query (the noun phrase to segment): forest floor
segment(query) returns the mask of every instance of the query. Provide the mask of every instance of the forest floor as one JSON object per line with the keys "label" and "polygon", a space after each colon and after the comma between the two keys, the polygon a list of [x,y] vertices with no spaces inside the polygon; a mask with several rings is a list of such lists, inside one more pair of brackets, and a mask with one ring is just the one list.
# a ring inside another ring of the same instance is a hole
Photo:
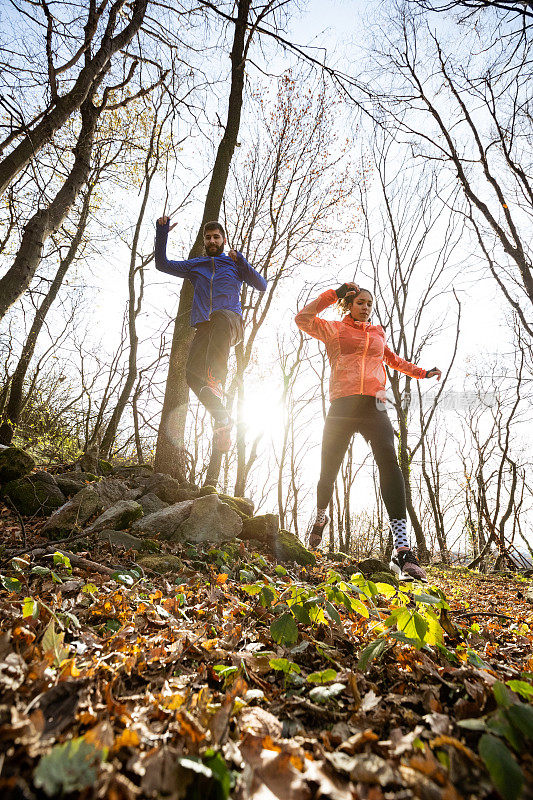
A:
{"label": "forest floor", "polygon": [[[78,566],[59,553],[39,555],[39,522],[26,527],[24,548],[18,519],[5,510],[0,517],[2,552],[0,556],[0,797],[5,798],[77,797],[122,800],[133,798],[279,800],[384,800],[533,797],[533,610],[529,580],[518,575],[484,575],[459,568],[431,568],[428,585],[373,583],[356,571],[355,562],[321,556],[315,568],[277,563],[264,553],[240,542],[224,548],[173,547],[172,553],[182,561],[180,571],[164,576],[137,569],[133,555],[101,543],[76,553]],[[112,575],[99,573],[91,563],[115,570]]]}

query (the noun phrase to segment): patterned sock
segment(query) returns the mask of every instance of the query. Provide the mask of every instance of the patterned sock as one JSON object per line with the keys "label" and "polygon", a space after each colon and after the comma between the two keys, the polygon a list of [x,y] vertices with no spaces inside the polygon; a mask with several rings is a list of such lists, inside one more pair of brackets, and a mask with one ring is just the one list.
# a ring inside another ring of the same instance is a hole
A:
{"label": "patterned sock", "polygon": [[390,525],[394,540],[394,546],[396,550],[403,548],[410,548],[410,545],[406,529],[406,519],[390,519]]}
{"label": "patterned sock", "polygon": [[322,524],[325,522],[326,516],[326,509],[323,509],[317,508],[315,523],[318,524]]}

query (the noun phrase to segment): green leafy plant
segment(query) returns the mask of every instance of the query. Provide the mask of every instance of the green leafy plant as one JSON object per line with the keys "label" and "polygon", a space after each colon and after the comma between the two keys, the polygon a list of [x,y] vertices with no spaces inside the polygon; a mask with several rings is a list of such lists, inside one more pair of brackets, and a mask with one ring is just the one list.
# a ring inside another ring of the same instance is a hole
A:
{"label": "green leafy plant", "polygon": [[311,683],[321,684],[325,684],[335,680],[337,676],[337,672],[331,668],[327,668],[327,669],[320,671],[312,673],[307,676],[306,680]]}
{"label": "green leafy plant", "polygon": [[[497,705],[497,709],[484,717],[459,721],[458,726],[482,733],[478,746],[479,754],[486,767],[494,786],[505,800],[519,800],[525,781],[524,774],[515,757],[515,753],[519,755],[530,752],[533,745],[533,708],[529,705],[521,702],[504,682],[497,681],[492,688]],[[508,683],[522,684],[522,681],[511,681]]]}

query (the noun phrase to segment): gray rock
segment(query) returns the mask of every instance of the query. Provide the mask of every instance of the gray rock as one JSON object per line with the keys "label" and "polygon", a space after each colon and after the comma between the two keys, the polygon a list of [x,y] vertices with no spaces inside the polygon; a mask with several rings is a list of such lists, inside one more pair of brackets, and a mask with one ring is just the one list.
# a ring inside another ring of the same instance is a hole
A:
{"label": "gray rock", "polygon": [[0,451],[0,484],[8,483],[23,477],[29,473],[35,466],[35,461],[30,455],[23,450],[17,447],[10,446]]}
{"label": "gray rock", "polygon": [[72,472],[61,473],[54,476],[60,489],[67,497],[71,497],[83,488],[89,483],[98,480],[98,478],[94,473],[89,473],[70,471]]}
{"label": "gray rock", "polygon": [[5,484],[2,491],[3,496],[8,498],[22,515],[29,516],[37,515],[46,516],[62,506],[66,499],[52,476],[48,472],[40,471]]}
{"label": "gray rock", "polygon": [[316,564],[316,556],[306,548],[300,541],[296,535],[284,530],[280,530],[275,533],[271,542],[271,546],[273,554],[278,561],[289,562],[295,562],[303,566],[312,566]]}
{"label": "gray rock", "polygon": [[66,535],[76,528],[80,528],[92,515],[102,510],[102,502],[96,490],[95,485],[88,485],[81,490],[52,514],[43,527],[42,532],[48,535],[57,533]]}
{"label": "gray rock", "polygon": [[133,500],[138,500],[144,493],[144,488],[134,487],[129,489],[124,499]]}
{"label": "gray rock", "polygon": [[219,498],[236,510],[243,519],[252,516],[254,511],[254,505],[253,501],[242,497],[235,497],[219,493]]}
{"label": "gray rock", "polygon": [[133,531],[141,531],[150,535],[155,535],[159,534],[161,538],[166,540],[171,539],[182,523],[186,520],[190,513],[194,500],[190,500],[171,505],[161,510],[144,516],[133,523],[132,528]]}
{"label": "gray rock", "polygon": [[241,534],[243,523],[238,513],[220,500],[216,494],[194,499],[189,517],[171,537],[171,541],[184,541],[196,543],[211,541],[218,543],[234,539]]}
{"label": "gray rock", "polygon": [[105,509],[109,508],[125,498],[129,490],[128,486],[124,482],[117,478],[105,478],[98,482],[94,487],[100,499],[102,508]]}
{"label": "gray rock", "polygon": [[362,560],[357,563],[357,568],[364,576],[370,576],[376,573],[383,573],[394,574],[388,565],[384,562],[376,558],[368,558]]}
{"label": "gray rock", "polygon": [[533,586],[530,586],[527,590],[525,594],[525,597],[526,601],[533,604]]}
{"label": "gray rock", "polygon": [[192,499],[198,496],[198,489],[182,486],[177,480],[168,475],[159,473],[155,473],[147,478],[143,478],[136,482],[136,485],[144,487],[146,493],[154,493],[163,501],[170,504],[174,504]]}
{"label": "gray rock", "polygon": [[246,539],[255,539],[270,545],[274,542],[279,528],[279,517],[275,514],[265,514],[244,520],[242,531],[241,538]]}
{"label": "gray rock", "polygon": [[143,540],[124,531],[119,531],[106,529],[98,532],[97,537],[99,540],[108,542],[115,546],[122,547],[128,550],[132,549],[137,551],[141,551],[145,549],[145,543]]}
{"label": "gray rock", "polygon": [[122,530],[130,526],[131,523],[143,516],[143,509],[135,500],[120,500],[119,502],[107,509],[86,529],[88,534],[110,528],[114,530]]}
{"label": "gray rock", "polygon": [[149,493],[140,497],[138,501],[142,508],[145,516],[156,512],[168,507],[168,504],[166,503],[153,493]]}

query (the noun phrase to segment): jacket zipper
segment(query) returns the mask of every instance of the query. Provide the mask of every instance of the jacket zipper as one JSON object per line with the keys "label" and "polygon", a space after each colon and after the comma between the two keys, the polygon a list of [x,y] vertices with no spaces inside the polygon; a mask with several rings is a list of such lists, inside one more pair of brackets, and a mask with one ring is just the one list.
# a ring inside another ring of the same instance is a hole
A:
{"label": "jacket zipper", "polygon": [[369,335],[368,330],[365,329],[365,344],[363,354],[362,356],[361,369],[360,394],[363,395],[365,363],[366,356],[369,344]]}
{"label": "jacket zipper", "polygon": [[209,320],[210,318],[212,313],[213,295],[213,282],[216,269],[214,258],[212,256],[211,260],[212,264],[212,273],[210,283],[210,299]]}

